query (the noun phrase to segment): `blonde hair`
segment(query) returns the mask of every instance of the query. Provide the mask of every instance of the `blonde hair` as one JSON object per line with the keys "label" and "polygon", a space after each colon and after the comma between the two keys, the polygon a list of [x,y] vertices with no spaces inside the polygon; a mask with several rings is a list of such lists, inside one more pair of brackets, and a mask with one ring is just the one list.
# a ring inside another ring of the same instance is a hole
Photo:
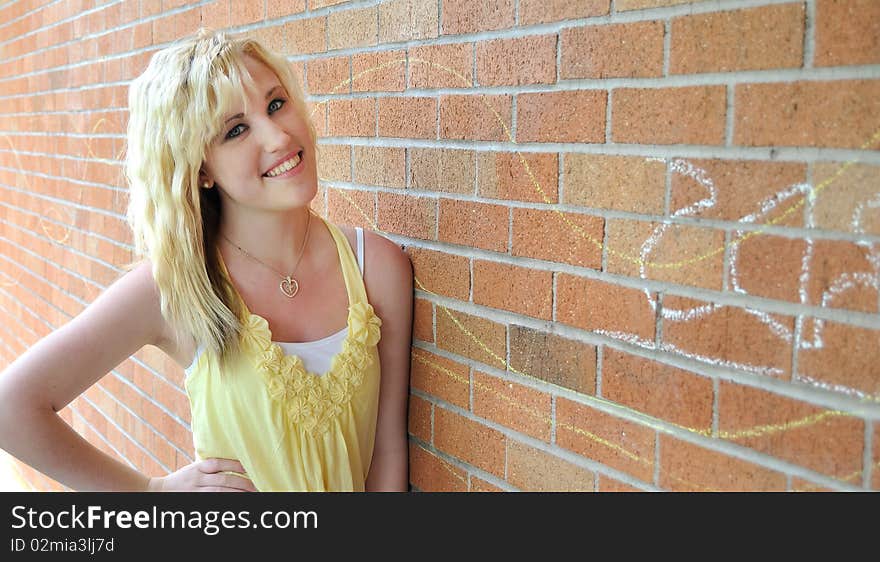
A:
{"label": "blonde hair", "polygon": [[183,334],[190,334],[209,351],[217,353],[223,366],[238,353],[243,321],[247,321],[246,312],[221,264],[216,242],[221,214],[220,199],[216,189],[201,189],[197,181],[208,145],[221,130],[223,119],[237,103],[246,102],[243,85],[250,77],[244,65],[245,55],[259,60],[275,73],[293,104],[308,124],[313,149],[316,145],[316,131],[308,115],[303,96],[289,65],[284,57],[267,49],[255,40],[202,28],[195,34],[155,53],[144,72],[131,83],[129,93],[129,114],[125,171],[131,189],[127,218],[132,230],[136,256],[150,258],[154,278],[160,294],[162,316],[173,326],[179,345]]}

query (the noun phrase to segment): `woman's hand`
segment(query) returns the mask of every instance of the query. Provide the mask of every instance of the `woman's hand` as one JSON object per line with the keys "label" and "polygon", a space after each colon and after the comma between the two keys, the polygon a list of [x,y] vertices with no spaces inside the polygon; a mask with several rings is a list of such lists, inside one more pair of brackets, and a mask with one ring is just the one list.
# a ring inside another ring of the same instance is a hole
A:
{"label": "woman's hand", "polygon": [[192,463],[166,476],[150,478],[147,491],[156,492],[190,491],[205,492],[257,492],[252,482],[248,478],[233,474],[227,474],[223,472],[236,472],[245,474],[245,470],[239,461],[220,458],[211,458]]}

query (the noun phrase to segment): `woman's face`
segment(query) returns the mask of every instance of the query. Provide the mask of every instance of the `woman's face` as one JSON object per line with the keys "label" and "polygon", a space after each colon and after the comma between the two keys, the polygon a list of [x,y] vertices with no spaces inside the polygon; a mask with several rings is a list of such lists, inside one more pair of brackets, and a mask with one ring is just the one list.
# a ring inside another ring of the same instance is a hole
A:
{"label": "woman's face", "polygon": [[317,193],[316,158],[310,137],[306,116],[300,115],[275,74],[262,63],[250,57],[245,57],[245,66],[255,81],[244,84],[250,113],[244,114],[244,106],[237,106],[234,112],[223,119],[228,119],[218,135],[208,146],[199,181],[201,186],[206,182],[220,189],[224,206],[230,205],[262,210],[278,211],[308,205]]}

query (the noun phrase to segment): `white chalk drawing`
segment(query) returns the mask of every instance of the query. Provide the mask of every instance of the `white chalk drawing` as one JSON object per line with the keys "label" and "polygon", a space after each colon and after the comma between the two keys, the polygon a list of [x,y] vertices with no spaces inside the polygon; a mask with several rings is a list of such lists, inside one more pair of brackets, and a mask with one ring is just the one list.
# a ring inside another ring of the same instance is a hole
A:
{"label": "white chalk drawing", "polygon": [[[821,295],[821,307],[831,306],[836,298],[850,290],[867,287],[880,291],[880,244],[861,238],[854,243],[866,251],[866,257],[872,268],[870,272],[845,272],[835,277]],[[713,208],[717,203],[717,189],[707,171],[681,159],[646,158],[646,160],[665,162],[673,173],[691,178],[706,190],[707,196],[695,203],[673,211],[671,217],[698,217],[701,212]],[[791,328],[775,319],[768,312],[742,307],[743,311],[754,316],[768,328],[768,332],[787,343],[796,345],[799,350],[813,350],[824,348],[823,335],[825,320],[813,317],[812,334],[801,333],[797,340]],[[742,223],[755,223],[785,203],[799,197],[806,197],[809,202],[814,202],[818,191],[808,183],[795,183],[757,203],[758,210],[736,220]],[[679,354],[710,364],[770,375],[782,374],[782,369],[770,366],[736,363],[717,358],[690,353],[670,343],[661,343],[659,349]],[[699,306],[677,309],[662,307],[661,314],[664,321],[683,322],[704,318],[728,305],[716,303],[707,303]],[[648,279],[646,268],[650,263],[650,256],[657,248],[672,223],[665,222],[657,226],[641,246],[639,272],[641,279]],[[809,304],[808,287],[813,256],[813,239],[807,236],[799,274],[798,296],[801,304]],[[751,294],[742,286],[737,267],[740,243],[745,231],[735,231],[735,239],[730,243],[729,278],[732,291],[745,295]],[[870,400],[879,398],[846,386],[828,384],[801,372],[795,372],[795,380],[826,390]],[[866,209],[880,209],[880,191],[867,201],[859,201],[854,210],[850,224],[854,234],[865,234],[863,215]],[[807,228],[815,228],[812,205],[806,205],[805,220]],[[631,334],[618,338],[645,347],[655,348],[653,342],[634,340]],[[644,292],[651,308],[656,313],[657,301],[646,288]],[[797,317],[798,329],[802,326],[803,317]],[[612,338],[619,336],[608,333]]]}

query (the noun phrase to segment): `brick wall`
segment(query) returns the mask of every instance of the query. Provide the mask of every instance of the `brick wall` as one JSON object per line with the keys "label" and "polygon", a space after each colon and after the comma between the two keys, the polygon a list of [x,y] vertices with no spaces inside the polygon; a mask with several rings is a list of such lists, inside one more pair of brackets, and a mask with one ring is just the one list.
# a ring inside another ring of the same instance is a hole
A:
{"label": "brick wall", "polygon": [[[321,190],[314,207],[336,222],[371,227],[408,248],[417,276],[409,433],[412,485],[419,490],[880,490],[880,26],[880,3],[875,0],[483,0],[104,2],[33,0],[0,6],[0,198],[0,360],[5,366],[37,340],[74,317],[121,273],[119,265],[133,256],[124,221],[126,190],[121,173],[127,85],[156,49],[202,25],[252,33],[286,54],[303,79],[320,137]],[[154,348],[144,348],[61,412],[64,418],[95,445],[152,475],[174,470],[194,458],[181,370]],[[36,490],[59,488],[30,469],[16,467]]]}

